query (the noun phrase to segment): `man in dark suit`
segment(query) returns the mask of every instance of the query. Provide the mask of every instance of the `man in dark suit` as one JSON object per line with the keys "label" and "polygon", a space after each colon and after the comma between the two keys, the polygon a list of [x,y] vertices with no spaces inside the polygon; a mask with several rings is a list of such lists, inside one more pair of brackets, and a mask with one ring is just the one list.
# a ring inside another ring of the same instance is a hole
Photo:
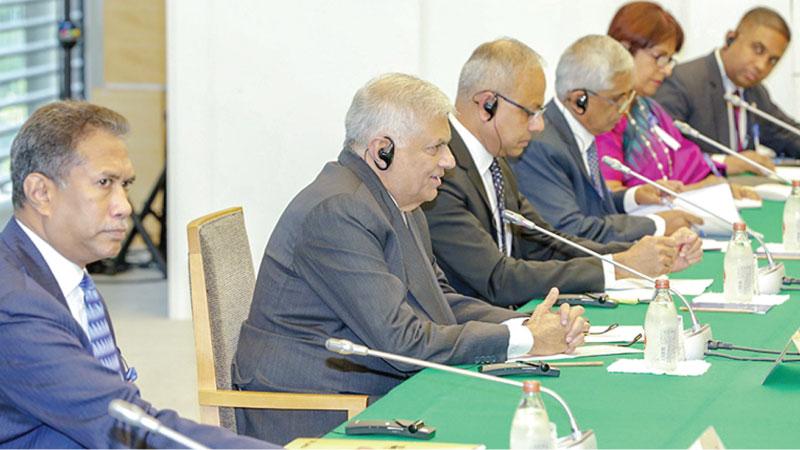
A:
{"label": "man in dark suit", "polygon": [[[678,65],[655,94],[655,99],[676,119],[686,122],[701,133],[762,164],[771,168],[775,166],[768,157],[755,152],[754,128],[758,129],[760,142],[782,156],[800,157],[800,137],[768,121],[726,102],[723,96],[727,93],[737,95],[750,103],[755,103],[758,108],[796,127],[800,125],[773,103],[766,88],[762,83],[781,59],[791,39],[790,28],[776,11],[763,7],[757,7],[746,13],[735,30],[727,33],[724,46],[704,57]],[[754,171],[752,167],[732,157],[721,154],[714,156],[715,160],[725,161],[728,175]],[[716,149],[701,141],[696,142],[704,151],[714,154],[721,153]]]}
{"label": "man in dark suit", "polygon": [[544,117],[544,131],[533,139],[521,157],[510,161],[522,192],[548,222],[560,231],[600,242],[635,241],[647,235],[668,236],[676,232],[689,233],[687,227],[703,221],[686,211],[673,210],[650,215],[646,217],[625,214],[641,204],[661,202],[659,192],[647,185],[611,193],[600,173],[595,137],[612,129],[633,99],[633,60],[628,51],[614,39],[607,36],[591,35],[578,40],[565,50],[559,61],[556,71],[556,97],[548,104]]}
{"label": "man in dark suit", "polygon": [[[582,341],[581,331],[586,325],[578,308],[549,312],[558,290],[553,290],[530,318],[453,292],[433,258],[427,224],[418,205],[435,198],[444,172],[455,164],[447,145],[451,137],[446,115],[453,109],[445,95],[435,86],[406,74],[388,74],[370,81],[356,93],[345,120],[346,141],[337,161],[328,163],[316,179],[293,199],[278,221],[264,253],[249,316],[243,325],[233,368],[234,383],[242,390],[286,392],[384,394],[420,368],[377,358],[332,355],[323,346],[328,337],[345,338],[368,347],[447,364],[471,364],[500,361],[527,353],[548,354],[571,350]],[[284,442],[299,434],[307,436],[325,433],[346,419],[343,413],[298,411],[244,410],[236,418],[242,432]]]}
{"label": "man in dark suit", "polygon": [[142,399],[115,343],[113,329],[103,301],[85,269],[86,264],[116,255],[124,238],[131,209],[126,193],[135,175],[122,137],[128,128],[125,118],[107,109],[81,102],[58,102],[40,108],[25,123],[11,146],[11,172],[13,188],[14,215],[0,235],[0,447],[25,448],[47,448],[176,447],[175,441],[123,425],[108,415],[108,404],[117,398],[137,405],[166,425],[210,447],[267,447],[267,443],[180,418],[173,410],[158,410]]}
{"label": "man in dark suit", "polygon": [[[424,206],[436,257],[451,284],[462,294],[478,296],[496,305],[518,305],[543,294],[553,285],[566,292],[600,291],[617,278],[625,275],[607,263],[603,263],[549,237],[505,222],[501,212],[506,209],[518,212],[544,228],[552,229],[519,193],[516,180],[505,160],[506,156],[518,156],[528,144],[534,131],[541,131],[541,117],[544,92],[544,76],[537,53],[515,39],[501,39],[483,44],[476,49],[461,71],[455,113],[450,118],[452,133],[451,147],[457,166],[445,175],[439,196]],[[679,242],[672,238],[645,237],[636,244],[620,243],[601,244],[566,234],[561,235],[646,273],[656,275],[685,267],[699,252],[699,242],[685,242],[687,252],[678,253]]]}

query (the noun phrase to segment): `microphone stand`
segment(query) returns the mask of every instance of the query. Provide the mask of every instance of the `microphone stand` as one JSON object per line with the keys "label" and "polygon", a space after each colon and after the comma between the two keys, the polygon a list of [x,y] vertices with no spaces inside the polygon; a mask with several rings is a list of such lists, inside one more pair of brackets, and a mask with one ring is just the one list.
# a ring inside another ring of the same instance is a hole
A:
{"label": "microphone stand", "polygon": [[731,156],[746,162],[747,164],[756,168],[765,175],[769,177],[780,181],[787,184],[791,185],[791,182],[778,174],[773,170],[766,167],[761,164],[746,157],[730,149],[718,142],[702,134],[686,123],[675,119],[674,125],[685,135],[698,139]]}
{"label": "microphone stand", "polygon": [[165,426],[157,419],[149,415],[140,407],[136,405],[120,399],[115,399],[110,402],[108,406],[108,413],[112,417],[135,428],[142,428],[146,430],[165,437],[178,444],[194,450],[207,450],[207,447],[188,437],[170,428]]}
{"label": "microphone stand", "polygon": [[[776,264],[772,254],[767,247],[762,234],[752,231],[748,226],[748,234],[756,240],[763,248],[768,261],[768,267],[764,270],[759,269],[759,292],[767,294],[776,294],[781,290],[781,286],[785,272],[785,268],[782,263]],[[602,159],[605,164],[613,169],[634,177],[702,211],[730,227],[734,224],[723,217],[678,193],[651,180],[628,167],[618,160],[608,155]],[[762,290],[762,283],[764,286]]]}
{"label": "microphone stand", "polygon": [[766,112],[762,111],[753,104],[749,104],[740,97],[731,93],[726,93],[723,98],[729,103],[737,107],[742,107],[755,114],[799,136],[800,136],[800,129],[799,129],[784,121]]}
{"label": "microphone stand", "polygon": [[[693,307],[681,293],[670,287],[671,292],[680,298],[690,315],[692,325],[689,330],[684,330],[685,355],[687,360],[702,360],[709,340],[711,340],[711,330],[708,324],[701,325],[696,316]],[[539,226],[520,214],[509,210],[504,210],[503,214],[505,219],[511,223],[544,234],[581,251],[633,274],[655,285],[655,279],[643,273],[596,252]]]}
{"label": "microphone stand", "polygon": [[[326,350],[343,355],[370,356],[443,371],[456,374],[519,387],[523,386],[522,382],[516,381],[450,366],[401,355],[374,350],[362,345],[358,345],[348,340],[342,339],[330,338],[325,341]],[[572,434],[558,439],[559,448],[597,448],[596,437],[593,430],[581,431],[573,414],[567,403],[555,392],[541,385],[541,391],[556,400],[565,411],[569,419]]]}

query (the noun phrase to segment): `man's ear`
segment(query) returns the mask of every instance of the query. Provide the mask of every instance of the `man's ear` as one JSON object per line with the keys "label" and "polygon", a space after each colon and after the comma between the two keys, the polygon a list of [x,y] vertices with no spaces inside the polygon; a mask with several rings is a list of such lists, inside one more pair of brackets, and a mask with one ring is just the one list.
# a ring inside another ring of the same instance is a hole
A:
{"label": "man's ear", "polygon": [[738,35],[737,31],[730,30],[726,33],[725,40],[725,44],[724,48],[729,48],[733,43],[737,37]]}
{"label": "man's ear", "polygon": [[488,122],[492,120],[496,112],[497,102],[498,100],[496,95],[490,91],[484,91],[477,94],[473,97],[473,101],[478,105],[478,113],[482,122]]}
{"label": "man's ear", "polygon": [[26,177],[23,182],[23,189],[25,196],[25,205],[29,206],[35,210],[40,214],[44,216],[50,215],[52,206],[53,196],[57,187],[56,183],[53,180],[41,173],[33,172]]}

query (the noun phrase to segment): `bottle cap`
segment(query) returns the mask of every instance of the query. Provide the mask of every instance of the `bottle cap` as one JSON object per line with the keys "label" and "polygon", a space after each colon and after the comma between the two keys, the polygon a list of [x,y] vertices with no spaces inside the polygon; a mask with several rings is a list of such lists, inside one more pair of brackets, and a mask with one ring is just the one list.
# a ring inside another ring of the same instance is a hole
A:
{"label": "bottle cap", "polygon": [[796,180],[792,180],[792,187],[800,187],[800,180],[794,179]]}
{"label": "bottle cap", "polygon": [[655,285],[656,289],[669,289],[669,279],[665,278],[659,278],[655,280]]}
{"label": "bottle cap", "polygon": [[735,222],[733,226],[733,230],[736,231],[746,231],[747,228],[745,223],[743,222]]}
{"label": "bottle cap", "polygon": [[537,381],[529,380],[523,382],[523,392],[526,393],[539,393],[540,391],[540,383]]}

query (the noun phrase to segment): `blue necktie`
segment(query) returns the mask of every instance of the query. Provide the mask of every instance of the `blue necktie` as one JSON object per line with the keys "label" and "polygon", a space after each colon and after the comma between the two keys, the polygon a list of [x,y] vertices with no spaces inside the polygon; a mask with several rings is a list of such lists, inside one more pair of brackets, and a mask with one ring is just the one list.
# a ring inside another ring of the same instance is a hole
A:
{"label": "blue necktie", "polygon": [[495,158],[490,166],[490,170],[497,199],[500,228],[499,233],[500,236],[499,249],[503,254],[506,254],[506,244],[505,221],[503,214],[505,209],[504,186],[504,178],[497,159]]}
{"label": "blue necktie", "polygon": [[84,301],[86,310],[88,325],[87,332],[94,356],[106,367],[118,373],[122,374],[121,365],[116,347],[105,312],[105,309],[95,285],[88,274],[84,274],[80,286],[84,293]]}
{"label": "blue necktie", "polygon": [[595,143],[593,142],[587,150],[587,159],[591,180],[595,189],[601,198],[604,198],[605,193],[600,178],[599,164],[597,150]]}

